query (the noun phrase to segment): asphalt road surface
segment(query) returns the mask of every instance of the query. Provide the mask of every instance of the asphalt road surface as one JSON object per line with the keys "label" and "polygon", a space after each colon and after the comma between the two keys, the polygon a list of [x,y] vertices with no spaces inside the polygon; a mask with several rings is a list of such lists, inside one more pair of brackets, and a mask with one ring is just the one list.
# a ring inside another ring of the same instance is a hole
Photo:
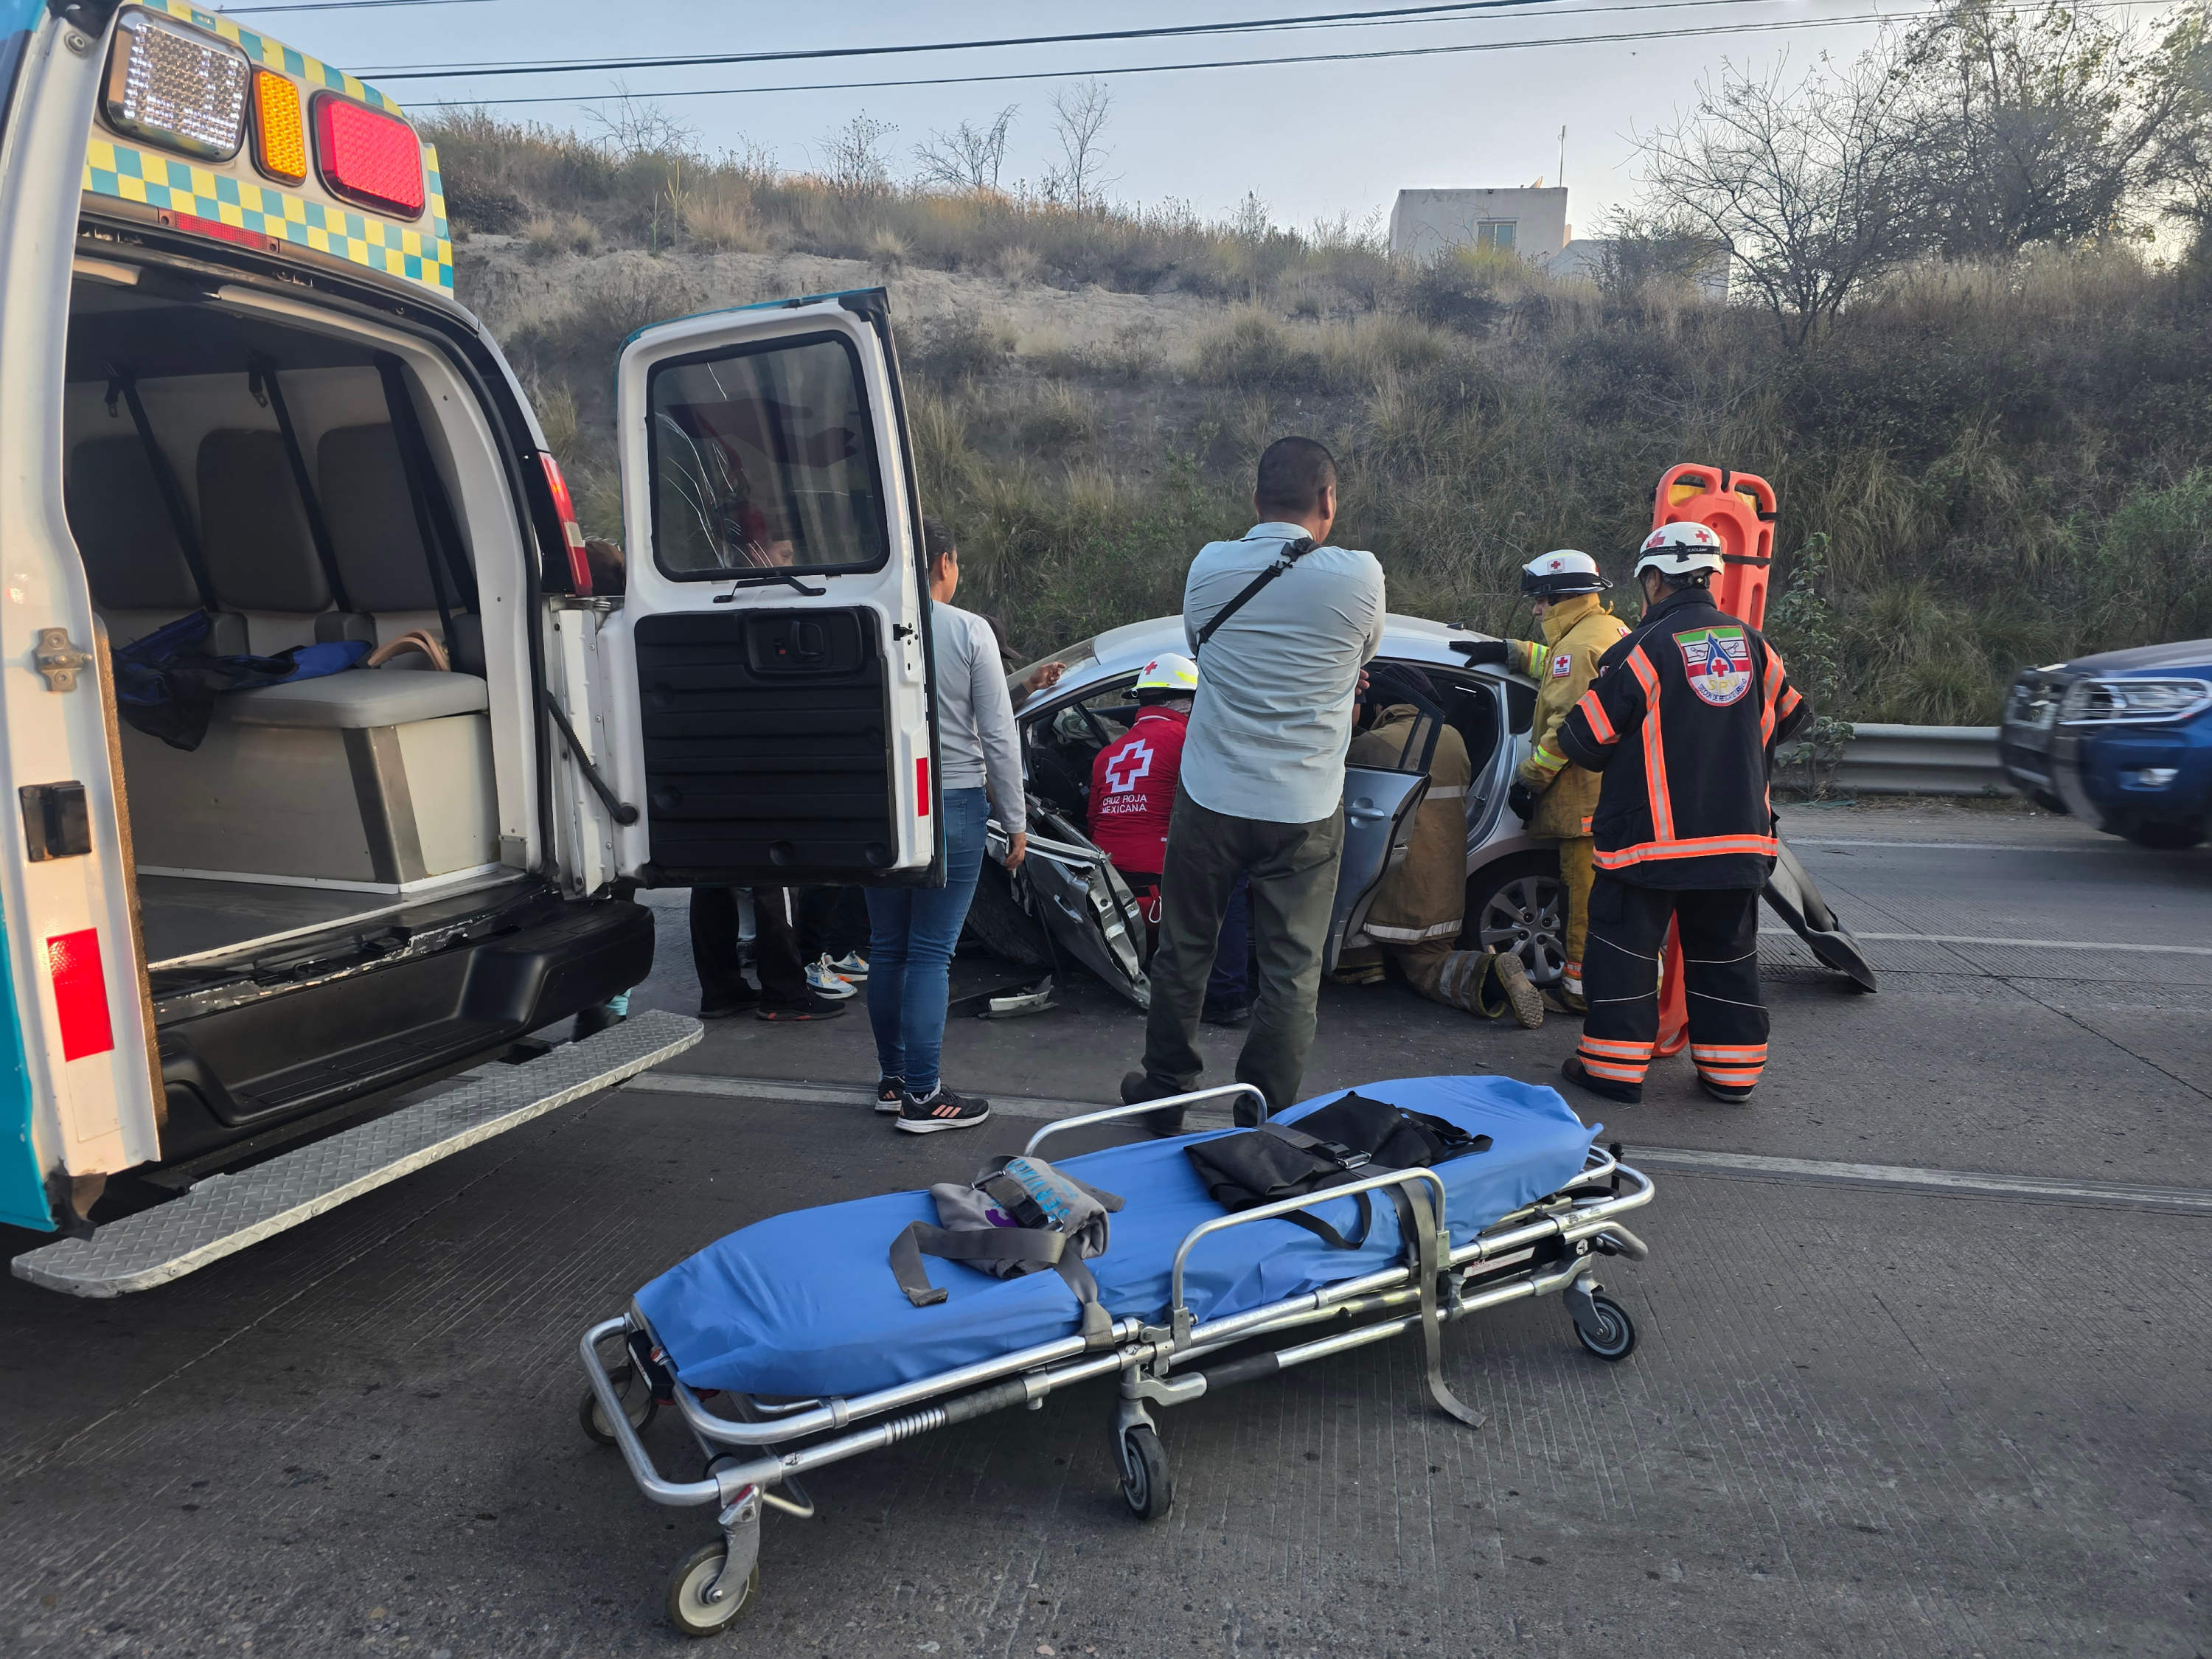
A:
{"label": "asphalt road surface", "polygon": [[[1853,995],[1784,938],[1766,941],[1776,1059],[1752,1103],[1716,1106],[1671,1061],[1632,1109],[1567,1093],[1660,1182],[1636,1223],[1653,1256],[1606,1274],[1643,1336],[1620,1366],[1585,1356],[1555,1299],[1465,1320],[1445,1336],[1447,1377],[1488,1422],[1471,1432],[1426,1408],[1415,1344],[1388,1343],[1163,1414],[1177,1501],[1164,1522],[1134,1522],[1115,1492],[1105,1384],[909,1442],[812,1477],[820,1518],[769,1517],[761,1605],[731,1633],[696,1649],[659,1619],[665,1571],[712,1531],[704,1511],[655,1510],[576,1428],[575,1335],[659,1271],[728,1230],[781,1210],[968,1174],[1048,1117],[1108,1097],[1140,1042],[1137,1017],[1085,983],[1036,1019],[959,1023],[948,1036],[948,1077],[1000,1100],[1002,1121],[971,1135],[900,1137],[861,1103],[874,1073],[864,1017],[798,1028],[725,1021],[672,1067],[488,1143],[161,1291],[97,1304],[1,1283],[0,1651],[28,1655],[1002,1655],[2203,1654],[2210,1641],[2212,1145],[2212,853],[2153,855],[2052,818],[2003,811],[1829,809],[1791,813],[1786,832],[1884,974],[1878,996]],[[1486,1071],[1549,1081],[1573,1038],[1564,1019],[1532,1033],[1449,1015],[1393,987],[1327,990],[1310,1091],[1423,1073]],[[694,1006],[678,895],[645,1005]],[[661,1422],[647,1441],[688,1479],[680,1432]],[[1237,1037],[1209,1031],[1206,1052],[1226,1078]],[[963,989],[1006,975],[963,958]]]}

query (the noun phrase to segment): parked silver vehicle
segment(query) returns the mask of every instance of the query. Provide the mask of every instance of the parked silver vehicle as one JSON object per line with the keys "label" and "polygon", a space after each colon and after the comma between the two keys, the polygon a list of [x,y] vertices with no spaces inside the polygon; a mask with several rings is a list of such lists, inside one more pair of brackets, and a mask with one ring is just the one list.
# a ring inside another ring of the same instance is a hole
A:
{"label": "parked silver vehicle", "polygon": [[[1131,689],[1143,665],[1162,653],[1187,650],[1181,617],[1168,616],[1110,630],[1045,658],[1067,665],[1062,678],[1017,709],[1030,806],[1029,859],[1011,877],[1003,867],[1004,838],[994,833],[968,926],[971,936],[995,953],[1023,967],[1076,961],[1141,1007],[1148,1005],[1144,921],[1128,888],[1085,831],[1092,759],[1135,718]],[[1491,636],[1416,617],[1391,614],[1372,670],[1399,665],[1419,669],[1434,687],[1443,718],[1465,741],[1473,775],[1466,799],[1468,889],[1462,945],[1515,952],[1536,985],[1556,984],[1565,967],[1565,908],[1555,842],[1529,836],[1505,801],[1515,771],[1530,751],[1535,684],[1499,665],[1471,666],[1454,646]],[[1347,941],[1355,938],[1384,878],[1401,860],[1428,781],[1410,756],[1405,770],[1346,768],[1345,847],[1324,965],[1332,969]],[[1871,991],[1875,977],[1857,946],[1786,848],[1766,900],[1826,964]]]}

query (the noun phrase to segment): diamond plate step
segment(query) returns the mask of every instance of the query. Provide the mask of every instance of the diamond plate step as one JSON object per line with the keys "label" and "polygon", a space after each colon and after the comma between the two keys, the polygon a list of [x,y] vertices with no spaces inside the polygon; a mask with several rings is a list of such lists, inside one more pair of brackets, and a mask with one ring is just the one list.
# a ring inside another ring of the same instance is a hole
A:
{"label": "diamond plate step", "polygon": [[696,1045],[704,1033],[697,1020],[656,1010],[639,1014],[584,1042],[568,1043],[524,1065],[487,1067],[455,1089],[238,1173],[214,1175],[196,1183],[180,1198],[102,1226],[91,1240],[65,1240],[15,1257],[11,1271],[30,1283],[85,1297],[113,1297],[168,1282],[311,1218],[345,1201],[655,1066]]}

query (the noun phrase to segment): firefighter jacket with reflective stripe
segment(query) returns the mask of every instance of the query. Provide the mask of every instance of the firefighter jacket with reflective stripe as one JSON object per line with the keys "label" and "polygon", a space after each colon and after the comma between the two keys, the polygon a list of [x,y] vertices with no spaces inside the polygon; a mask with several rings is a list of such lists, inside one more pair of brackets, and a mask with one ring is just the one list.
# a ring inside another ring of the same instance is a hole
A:
{"label": "firefighter jacket with reflective stripe", "polygon": [[[1387,878],[1368,913],[1361,936],[1347,942],[1402,946],[1452,941],[1461,931],[1465,902],[1467,865],[1466,798],[1471,780],[1471,764],[1464,740],[1454,726],[1443,726],[1429,767],[1430,788],[1418,811],[1403,863]],[[1395,705],[1382,710],[1372,726],[1352,738],[1346,758],[1351,766],[1392,769],[1417,762],[1427,735],[1425,723],[1413,705]]]}
{"label": "firefighter jacket with reflective stripe", "polygon": [[1777,849],[1768,787],[1774,745],[1806,720],[1809,706],[1788,682],[1781,659],[1759,632],[1717,609],[1704,589],[1687,588],[1665,599],[1601,659],[1597,679],[1559,728],[1559,745],[1569,760],[1604,775],[1593,826],[1596,868],[1636,885],[1679,889],[1759,888],[1770,874]]}
{"label": "firefighter jacket with reflective stripe", "polygon": [[1585,836],[1599,796],[1599,775],[1569,763],[1558,747],[1557,728],[1594,681],[1600,657],[1628,631],[1627,625],[1607,611],[1596,593],[1565,598],[1549,607],[1540,621],[1543,641],[1509,640],[1510,665],[1539,683],[1532,728],[1532,752],[1516,775],[1540,794],[1537,807],[1527,822],[1528,833],[1541,836],[1577,837]]}
{"label": "firefighter jacket with reflective stripe", "polygon": [[1177,788],[1188,717],[1186,710],[1149,706],[1142,709],[1124,737],[1103,747],[1094,758],[1088,813],[1091,837],[1117,869],[1156,875],[1162,872],[1171,811]]}

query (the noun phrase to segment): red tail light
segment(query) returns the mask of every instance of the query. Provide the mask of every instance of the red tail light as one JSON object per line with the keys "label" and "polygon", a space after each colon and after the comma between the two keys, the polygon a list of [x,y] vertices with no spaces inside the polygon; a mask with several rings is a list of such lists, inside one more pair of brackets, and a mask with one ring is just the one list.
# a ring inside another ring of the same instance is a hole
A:
{"label": "red tail light", "polygon": [[331,93],[319,94],[313,106],[316,158],[323,181],[337,196],[408,219],[420,217],[425,205],[426,191],[419,139],[406,121]]}
{"label": "red tail light", "polygon": [[574,593],[587,597],[594,592],[583,533],[565,479],[554,456],[549,452],[539,452],[539,459],[557,517],[561,523]]}

